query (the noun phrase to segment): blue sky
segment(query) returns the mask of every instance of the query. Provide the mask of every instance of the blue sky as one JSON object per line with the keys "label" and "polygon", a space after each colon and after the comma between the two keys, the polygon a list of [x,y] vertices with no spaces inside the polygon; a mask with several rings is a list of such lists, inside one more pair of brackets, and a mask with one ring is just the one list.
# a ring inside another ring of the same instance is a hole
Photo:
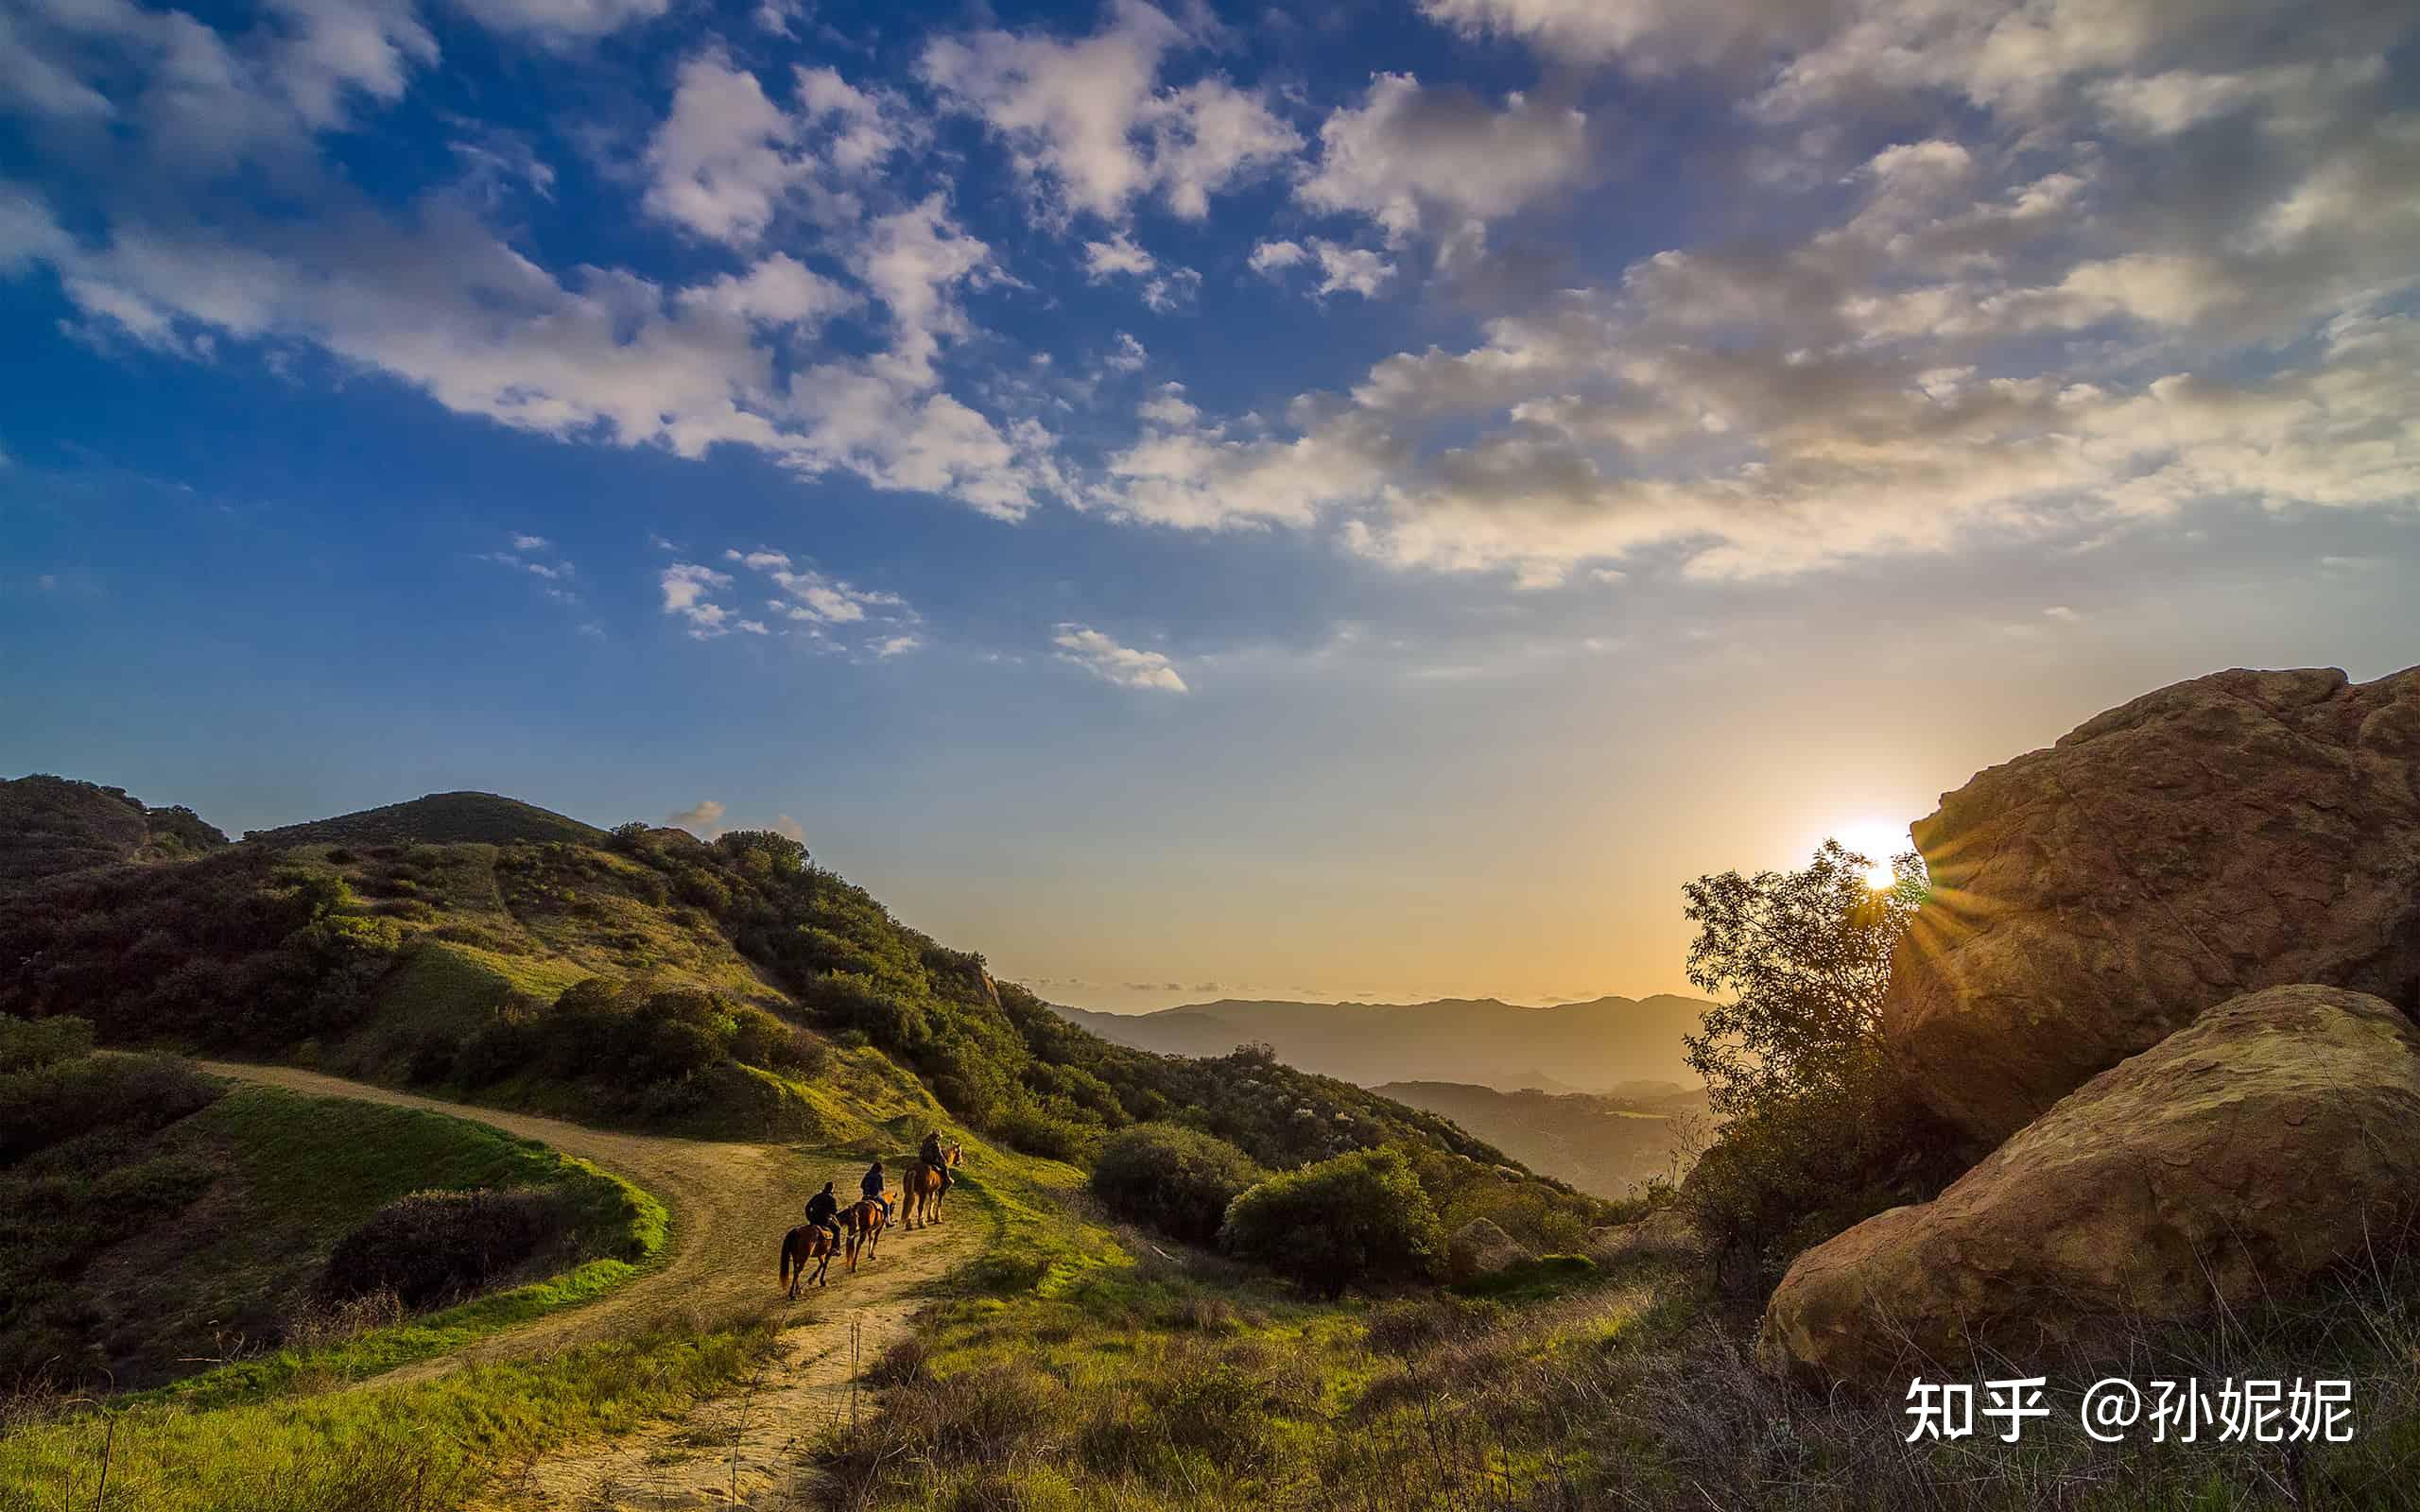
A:
{"label": "blue sky", "polygon": [[1205,994],[1564,997],[1680,987],[1679,883],[1704,869],[1786,862],[1830,830],[1885,839],[1949,785],[2153,684],[2231,664],[2335,663],[2367,678],[2419,661],[2420,124],[2405,7],[2117,0],[1945,7],[1931,0],[1398,0],[1303,12],[1142,4],[984,8],[608,0],[313,0],[177,9],[123,0],[23,0],[0,21],[0,768],[88,775],[244,830],[458,786],[503,790],[590,818],[786,825],[913,921],[1073,1003],[1136,1008]]}

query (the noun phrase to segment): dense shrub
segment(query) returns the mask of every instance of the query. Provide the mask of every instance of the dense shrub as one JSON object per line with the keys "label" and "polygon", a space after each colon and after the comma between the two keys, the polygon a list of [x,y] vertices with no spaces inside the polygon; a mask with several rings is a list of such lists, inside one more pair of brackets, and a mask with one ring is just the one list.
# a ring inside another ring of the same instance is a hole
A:
{"label": "dense shrub", "polygon": [[345,884],[337,877],[282,867],[271,853],[248,845],[173,866],[125,868],[71,877],[0,898],[0,959],[14,963],[0,978],[0,1010],[38,1019],[68,1012],[91,1019],[103,1041],[182,1040],[215,1047],[279,1049],[351,1028],[369,1011],[372,987],[391,965],[402,936],[393,920],[362,917]]}
{"label": "dense shrub", "polygon": [[0,1014],[0,1076],[37,1070],[57,1062],[78,1058],[91,1053],[94,1042],[93,1025],[86,1020],[70,1016],[31,1021]]}
{"label": "dense shrub", "polygon": [[672,885],[673,893],[682,901],[712,914],[718,914],[731,907],[732,892],[724,881],[703,868],[691,868],[680,872]]}
{"label": "dense shrub", "polygon": [[1972,1162],[1957,1136],[1913,1098],[1888,1068],[1876,1067],[1871,1079],[1809,1090],[1796,1098],[1769,1100],[1726,1124],[1680,1188],[1679,1201],[1715,1259],[1718,1279],[1726,1290],[1742,1296],[1768,1293],[1800,1252],[1889,1208],[1930,1198]]}
{"label": "dense shrub", "polygon": [[323,1297],[337,1301],[391,1291],[407,1306],[422,1307],[473,1294],[563,1247],[571,1228],[570,1215],[559,1196],[543,1192],[421,1192],[391,1202],[337,1243],[319,1285]]}
{"label": "dense shrub", "polygon": [[1266,1175],[1243,1151],[1213,1136],[1169,1125],[1145,1124],[1126,1129],[1109,1138],[1096,1158],[1090,1179],[1091,1190],[1114,1211],[1192,1244],[1214,1244],[1231,1202]]}
{"label": "dense shrub", "polygon": [[164,1127],[218,1099],[225,1088],[181,1060],[162,1056],[86,1056],[54,1061],[0,1077],[0,1167],[7,1167],[47,1146],[106,1125],[140,1135]]}
{"label": "dense shrub", "polygon": [[717,836],[713,846],[717,852],[734,862],[744,874],[760,878],[766,876],[794,877],[806,868],[808,850],[802,842],[775,832],[760,830],[733,830]]}
{"label": "dense shrub", "polygon": [[1102,1132],[1098,1128],[1030,1106],[1018,1106],[994,1118],[992,1131],[1010,1145],[1026,1153],[1079,1165],[1089,1163]]}
{"label": "dense shrub", "polygon": [[1340,1296],[1346,1288],[1434,1280],[1443,1275],[1447,1246],[1437,1214],[1401,1151],[1384,1149],[1353,1153],[1273,1177],[1245,1192],[1230,1206],[1220,1236],[1221,1246],[1236,1256],[1266,1264],[1322,1296]]}

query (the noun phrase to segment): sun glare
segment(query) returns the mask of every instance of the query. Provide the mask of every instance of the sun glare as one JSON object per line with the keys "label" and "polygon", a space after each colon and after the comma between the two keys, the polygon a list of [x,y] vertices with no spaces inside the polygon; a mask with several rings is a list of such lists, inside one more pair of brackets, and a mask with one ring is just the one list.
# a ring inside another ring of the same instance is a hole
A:
{"label": "sun glare", "polygon": [[1906,825],[1894,825],[1885,820],[1865,818],[1841,824],[1831,833],[1843,846],[1866,857],[1870,864],[1863,875],[1867,885],[1877,890],[1889,887],[1895,881],[1891,863],[1893,857],[1911,848],[1911,841]]}

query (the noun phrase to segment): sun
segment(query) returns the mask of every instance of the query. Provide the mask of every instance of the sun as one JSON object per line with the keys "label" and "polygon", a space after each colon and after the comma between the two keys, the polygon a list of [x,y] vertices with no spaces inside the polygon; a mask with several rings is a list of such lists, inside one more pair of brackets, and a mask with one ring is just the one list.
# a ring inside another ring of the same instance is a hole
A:
{"label": "sun", "polygon": [[1908,826],[1867,816],[1841,823],[1831,832],[1842,846],[1868,858],[1870,864],[1863,875],[1867,885],[1878,891],[1892,886],[1895,880],[1891,863],[1893,857],[1912,848]]}

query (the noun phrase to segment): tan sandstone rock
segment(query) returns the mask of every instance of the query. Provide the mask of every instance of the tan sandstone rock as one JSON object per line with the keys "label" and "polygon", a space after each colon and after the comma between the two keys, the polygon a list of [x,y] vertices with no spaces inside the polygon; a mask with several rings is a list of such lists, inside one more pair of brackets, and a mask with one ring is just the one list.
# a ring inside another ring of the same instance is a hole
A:
{"label": "tan sandstone rock", "polygon": [[1464,1281],[1499,1272],[1512,1265],[1535,1258],[1532,1253],[1489,1219],[1476,1218],[1450,1237],[1448,1253],[1450,1275],[1455,1281]]}
{"label": "tan sandstone rock", "polygon": [[2154,1048],[2100,1075],[2021,1131],[1932,1202],[1891,1210],[1801,1255],[1768,1304],[1757,1349],[1768,1368],[1885,1385],[1928,1360],[1952,1366],[1974,1349],[2021,1364],[2071,1345],[2094,1348],[2129,1320],[2183,1321],[2263,1295],[2280,1295],[2337,1262],[2394,1239],[2420,1206],[2420,1035],[2396,1007],[2377,998],[2325,986],[2286,986],[2236,999],[2210,1010]]}
{"label": "tan sandstone rock", "polygon": [[2097,1073],[2153,1045],[2212,1005],[2245,991],[2293,981],[2337,984],[2420,1006],[2420,667],[2355,687],[2338,671],[2225,672],[2162,689],[2087,722],[2053,746],[1979,774],[1913,829],[1935,888],[1894,960],[1884,1035],[1919,1092],[1950,1121],[1984,1141],[2003,1139]]}

